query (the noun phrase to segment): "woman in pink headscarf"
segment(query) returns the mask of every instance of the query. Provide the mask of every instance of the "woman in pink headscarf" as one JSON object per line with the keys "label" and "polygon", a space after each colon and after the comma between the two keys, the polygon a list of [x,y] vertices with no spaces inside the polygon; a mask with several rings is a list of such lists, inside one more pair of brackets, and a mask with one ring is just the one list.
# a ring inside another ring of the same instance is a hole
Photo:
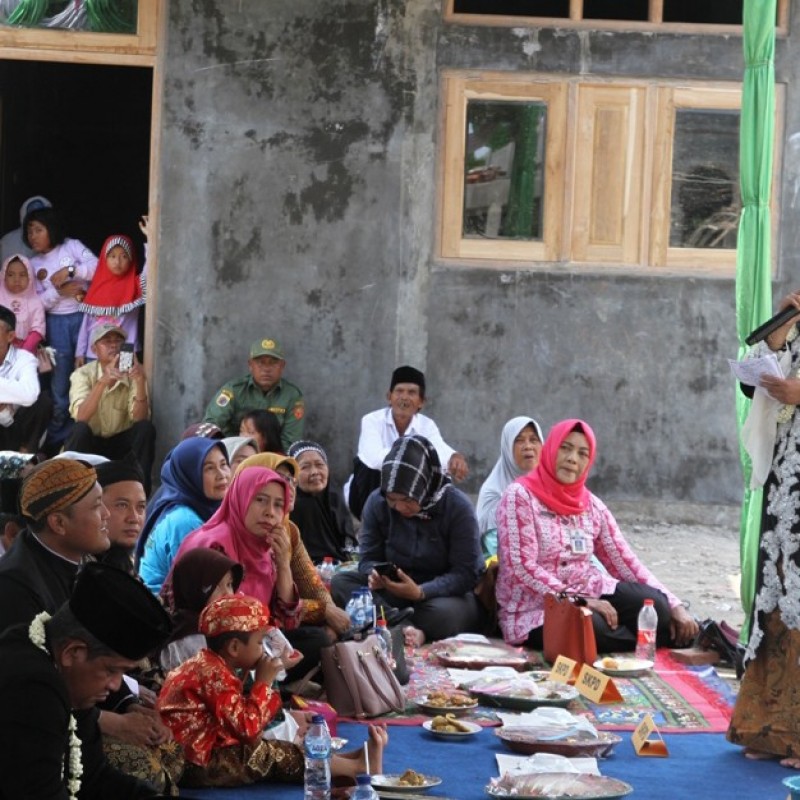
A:
{"label": "woman in pink headscarf", "polygon": [[[640,561],[624,539],[615,520],[605,504],[584,486],[596,454],[595,435],[588,424],[576,418],[556,423],[545,441],[538,466],[509,486],[503,494],[498,509],[498,546],[499,568],[496,590],[500,625],[506,641],[541,649],[545,594],[567,591],[585,596],[592,618],[599,652],[627,651],[635,649],[638,614],[645,599],[652,598],[658,615],[657,643],[662,644],[686,645],[696,636],[699,627],[680,602]],[[605,569],[592,560],[593,555]]]}
{"label": "woman in pink headscarf", "polygon": [[290,501],[290,489],[285,479],[273,470],[262,467],[254,467],[237,473],[229,487],[219,508],[205,524],[184,539],[178,552],[176,560],[185,552],[202,547],[218,550],[243,567],[244,577],[239,587],[243,594],[257,598],[270,608],[272,614],[287,630],[296,627],[300,620],[300,598],[290,570],[291,547],[284,521]]}

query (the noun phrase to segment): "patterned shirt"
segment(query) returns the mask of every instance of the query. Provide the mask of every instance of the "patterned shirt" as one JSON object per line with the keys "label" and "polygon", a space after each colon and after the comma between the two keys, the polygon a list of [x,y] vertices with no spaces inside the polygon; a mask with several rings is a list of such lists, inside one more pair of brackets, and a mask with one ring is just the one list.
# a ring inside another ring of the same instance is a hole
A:
{"label": "patterned shirt", "polygon": [[175,739],[182,745],[186,759],[193,764],[207,766],[215,749],[241,744],[254,744],[281,707],[280,695],[264,682],[255,682],[248,695],[244,695],[242,683],[220,656],[205,648],[168,675],[157,701],[157,708],[165,725],[170,728]]}
{"label": "patterned shirt", "polygon": [[[522,485],[514,482],[503,493],[498,509],[498,549],[499,567],[496,591],[499,610],[499,623],[506,641],[517,644],[523,642],[531,631],[544,624],[544,594],[570,591],[596,598],[614,593],[618,581],[641,583],[664,592],[671,608],[681,604],[680,600],[667,590],[639,560],[622,535],[612,514],[601,500],[592,494],[589,508],[580,515],[562,516],[552,511]],[[592,562],[593,554],[605,568],[606,573]]]}

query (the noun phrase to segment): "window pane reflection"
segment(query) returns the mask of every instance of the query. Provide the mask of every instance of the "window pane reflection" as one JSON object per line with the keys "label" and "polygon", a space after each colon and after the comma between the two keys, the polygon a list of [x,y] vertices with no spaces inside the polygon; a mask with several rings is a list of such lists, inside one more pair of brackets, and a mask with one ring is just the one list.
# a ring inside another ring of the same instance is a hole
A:
{"label": "window pane reflection", "polygon": [[508,102],[470,101],[467,108],[466,154],[463,227],[462,236],[468,238],[486,237],[541,240],[543,216],[546,104],[542,102]]}
{"label": "window pane reflection", "polygon": [[672,191],[670,241],[670,247],[713,248],[735,249],[736,245],[738,220],[741,204],[739,192],[739,111],[680,110],[676,114],[672,174]]}
{"label": "window pane reflection", "polygon": [[0,26],[35,28],[66,29],[104,33],[135,34],[137,29],[138,0],[54,0],[48,3],[37,0],[0,0]]}

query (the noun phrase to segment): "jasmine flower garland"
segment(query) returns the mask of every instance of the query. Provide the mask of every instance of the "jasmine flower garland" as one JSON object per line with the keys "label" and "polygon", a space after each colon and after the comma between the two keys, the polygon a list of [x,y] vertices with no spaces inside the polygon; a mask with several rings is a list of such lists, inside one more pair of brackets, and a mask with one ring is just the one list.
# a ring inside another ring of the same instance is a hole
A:
{"label": "jasmine flower garland", "polygon": [[[62,766],[62,777],[67,767],[69,777],[67,781],[67,786],[70,800],[77,800],[81,784],[80,778],[83,772],[81,756],[81,742],[77,734],[77,724],[74,716],[70,714],[68,730],[69,734],[69,750],[68,763]],[[45,624],[52,616],[46,612],[42,612],[35,616],[30,625],[28,631],[29,640],[38,648],[49,655],[46,644],[46,637]]]}

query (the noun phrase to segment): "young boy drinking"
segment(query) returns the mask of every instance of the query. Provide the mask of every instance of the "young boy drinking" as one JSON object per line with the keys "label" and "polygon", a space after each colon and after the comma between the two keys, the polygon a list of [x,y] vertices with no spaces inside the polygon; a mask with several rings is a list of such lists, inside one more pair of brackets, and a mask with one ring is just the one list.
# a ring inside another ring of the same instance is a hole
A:
{"label": "young boy drinking", "polygon": [[[162,718],[184,750],[186,765],[181,785],[197,787],[246,785],[259,781],[303,782],[304,754],[299,747],[289,742],[261,739],[262,732],[281,708],[279,693],[271,688],[276,676],[283,667],[281,659],[266,656],[262,642],[270,627],[268,610],[258,599],[241,596],[226,596],[213,600],[200,614],[199,631],[206,637],[207,647],[169,674],[160,694],[157,706]],[[331,770],[333,777],[353,777],[366,769],[363,752],[359,750],[352,753],[332,756]],[[382,772],[382,753],[388,738],[385,726],[369,727],[369,764],[374,772]],[[247,694],[237,673],[255,670],[254,681]]]}

